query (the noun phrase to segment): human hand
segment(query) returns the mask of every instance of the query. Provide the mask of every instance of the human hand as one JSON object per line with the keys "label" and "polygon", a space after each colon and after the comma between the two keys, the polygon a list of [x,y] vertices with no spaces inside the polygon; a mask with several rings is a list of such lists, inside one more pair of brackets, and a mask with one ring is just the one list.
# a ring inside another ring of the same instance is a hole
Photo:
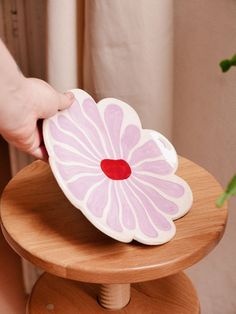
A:
{"label": "human hand", "polygon": [[0,100],[0,133],[7,141],[15,146],[19,149],[28,153],[39,159],[47,160],[47,153],[43,141],[41,129],[40,120],[54,115],[59,110],[67,109],[72,104],[74,97],[71,92],[63,94],[57,92],[48,84],[41,80],[33,78],[25,78],[23,75],[17,87],[12,88],[4,95],[4,99]]}

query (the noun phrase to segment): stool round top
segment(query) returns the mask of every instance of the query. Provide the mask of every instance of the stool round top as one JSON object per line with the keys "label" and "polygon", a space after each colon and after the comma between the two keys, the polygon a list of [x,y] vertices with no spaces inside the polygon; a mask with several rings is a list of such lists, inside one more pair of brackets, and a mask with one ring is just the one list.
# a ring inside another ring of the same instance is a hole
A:
{"label": "stool round top", "polygon": [[201,167],[186,159],[180,157],[180,163],[177,174],[188,182],[193,192],[194,203],[189,213],[180,219],[175,221],[177,231],[175,237],[168,243],[158,246],[146,246],[134,241],[128,244],[119,242],[105,235],[95,228],[83,215],[79,210],[73,207],[60,190],[47,164],[40,161],[34,162],[18,173],[9,183],[3,192],[1,204],[1,215],[2,229],[6,239],[16,252],[34,264],[43,269],[58,276],[86,282],[103,283],[121,283],[138,282],[160,278],[175,273],[192,265],[204,257],[218,242],[223,234],[227,218],[227,212],[226,207],[219,209],[215,206],[215,200],[222,191],[222,189],[214,177]]}

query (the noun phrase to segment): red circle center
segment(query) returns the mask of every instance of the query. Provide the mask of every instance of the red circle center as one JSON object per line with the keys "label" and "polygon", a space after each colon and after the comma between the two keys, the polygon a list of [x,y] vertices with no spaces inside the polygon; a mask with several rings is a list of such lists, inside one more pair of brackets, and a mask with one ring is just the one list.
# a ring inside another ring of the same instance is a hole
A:
{"label": "red circle center", "polygon": [[131,174],[131,169],[129,165],[125,160],[121,159],[116,160],[112,159],[103,159],[100,165],[102,170],[108,178],[112,179],[113,180],[123,180],[128,178]]}

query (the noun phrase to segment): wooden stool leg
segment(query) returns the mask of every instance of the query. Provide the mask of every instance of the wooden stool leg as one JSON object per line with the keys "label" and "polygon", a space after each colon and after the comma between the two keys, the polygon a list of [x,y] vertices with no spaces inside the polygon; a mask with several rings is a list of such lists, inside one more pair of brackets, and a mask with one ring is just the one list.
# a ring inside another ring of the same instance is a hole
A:
{"label": "wooden stool leg", "polygon": [[28,310],[27,314],[49,314],[58,313],[69,314],[73,313],[86,314],[90,313],[103,314],[113,313],[110,309],[114,309],[115,314],[151,314],[155,313],[176,314],[199,314],[199,303],[197,295],[191,281],[184,273],[180,273],[152,281],[141,283],[136,283],[131,285],[131,298],[129,303],[130,289],[130,284],[106,284],[101,286],[96,284],[83,283],[61,278],[45,273],[39,278],[34,287],[28,302]]}
{"label": "wooden stool leg", "polygon": [[100,289],[98,298],[99,302],[104,308],[112,310],[116,310],[121,309],[127,305],[129,303],[130,299],[130,284],[105,284],[100,286]]}

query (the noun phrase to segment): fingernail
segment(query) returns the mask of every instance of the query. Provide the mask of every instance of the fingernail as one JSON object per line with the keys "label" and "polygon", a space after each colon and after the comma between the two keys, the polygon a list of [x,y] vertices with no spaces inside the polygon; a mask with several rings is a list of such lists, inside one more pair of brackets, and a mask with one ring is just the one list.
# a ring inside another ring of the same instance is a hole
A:
{"label": "fingernail", "polygon": [[71,92],[65,92],[64,95],[66,95],[70,100],[74,99],[74,94]]}

